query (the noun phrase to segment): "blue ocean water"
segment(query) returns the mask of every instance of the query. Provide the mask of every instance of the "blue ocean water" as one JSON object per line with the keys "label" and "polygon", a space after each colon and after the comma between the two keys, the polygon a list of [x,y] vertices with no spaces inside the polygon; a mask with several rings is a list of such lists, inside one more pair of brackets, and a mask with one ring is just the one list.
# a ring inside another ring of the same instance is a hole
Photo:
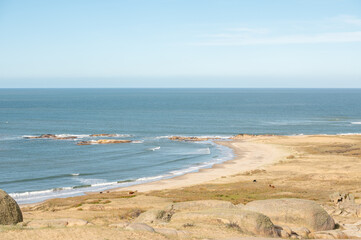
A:
{"label": "blue ocean water", "polygon": [[[37,202],[48,198],[73,196],[89,191],[96,191],[177,176],[188,172],[192,172],[232,158],[232,150],[210,142],[200,142],[196,143],[171,141],[167,138],[174,135],[189,136],[220,136],[225,138],[240,133],[263,134],[338,134],[361,133],[361,89],[0,89],[0,188],[10,193],[20,203]],[[134,143],[78,146],[77,141],[102,139],[88,136],[100,133],[118,134],[116,139],[131,139]],[[25,139],[24,136],[34,136],[48,133],[66,136],[77,135],[79,140]]]}

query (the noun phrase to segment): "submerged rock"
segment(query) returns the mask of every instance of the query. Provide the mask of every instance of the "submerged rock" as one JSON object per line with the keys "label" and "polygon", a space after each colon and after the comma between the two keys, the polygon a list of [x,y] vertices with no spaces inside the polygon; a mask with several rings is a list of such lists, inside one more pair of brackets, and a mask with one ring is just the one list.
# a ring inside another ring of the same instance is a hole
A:
{"label": "submerged rock", "polygon": [[214,140],[218,140],[222,138],[203,137],[187,137],[177,136],[173,136],[169,138],[170,140],[177,141],[203,141]]}
{"label": "submerged rock", "polygon": [[90,137],[115,137],[118,135],[114,134],[91,134]]}
{"label": "submerged rock", "polygon": [[269,217],[272,221],[274,223],[278,225],[286,225],[292,227],[305,227],[312,231],[318,231],[331,230],[335,228],[335,223],[333,219],[320,205],[315,202],[310,200],[296,199],[271,199],[267,200],[259,200],[251,202],[247,204],[242,209],[248,210],[261,213]]}
{"label": "submerged rock", "polygon": [[113,144],[124,143],[128,143],[132,142],[131,140],[127,140],[111,139],[101,139],[99,140],[83,141],[77,143],[77,145],[84,145],[101,144]]}
{"label": "submerged rock", "polygon": [[16,224],[23,221],[23,216],[20,208],[14,199],[10,196],[4,191],[0,189],[0,225],[7,225]]}
{"label": "submerged rock", "polygon": [[60,136],[53,134],[42,134],[44,135],[36,136],[27,136],[23,138],[30,139],[53,139],[62,140],[75,139],[78,137],[74,136],[69,136],[63,137],[65,136]]}

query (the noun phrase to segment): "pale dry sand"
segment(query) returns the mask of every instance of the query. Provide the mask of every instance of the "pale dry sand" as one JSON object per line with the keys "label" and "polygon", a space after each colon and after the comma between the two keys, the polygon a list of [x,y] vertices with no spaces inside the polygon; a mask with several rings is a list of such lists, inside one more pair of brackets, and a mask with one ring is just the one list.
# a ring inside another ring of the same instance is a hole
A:
{"label": "pale dry sand", "polygon": [[234,151],[235,157],[233,159],[220,164],[215,164],[212,168],[202,169],[198,172],[190,173],[177,177],[128,187],[115,189],[112,191],[132,191],[145,192],[159,190],[172,189],[186,187],[210,182],[222,177],[231,175],[256,169],[275,163],[289,154],[289,152],[279,146],[253,142],[242,140],[235,140],[231,141],[217,141],[216,143],[230,148]]}

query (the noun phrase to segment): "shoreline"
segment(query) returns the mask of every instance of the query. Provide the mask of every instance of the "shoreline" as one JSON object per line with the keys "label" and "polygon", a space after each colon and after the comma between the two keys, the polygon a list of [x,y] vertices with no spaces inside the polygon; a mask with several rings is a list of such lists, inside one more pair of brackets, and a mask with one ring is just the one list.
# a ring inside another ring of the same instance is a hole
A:
{"label": "shoreline", "polygon": [[[201,168],[196,172],[192,172],[170,178],[162,179],[134,185],[122,187],[114,187],[101,191],[84,192],[83,195],[89,195],[111,192],[127,191],[136,192],[147,192],[159,190],[183,188],[215,181],[228,176],[244,172],[258,169],[277,162],[277,158],[280,158],[286,155],[285,151],[268,144],[257,143],[250,141],[251,139],[238,140],[234,139],[228,139],[231,141],[211,141],[216,144],[230,148],[233,152],[233,158],[220,163],[215,163],[209,168]],[[51,199],[67,199],[75,196],[67,196],[69,197],[60,198],[56,197],[32,203],[28,203],[18,204],[22,207],[27,207],[39,205]]]}
{"label": "shoreline", "polygon": [[[258,169],[274,163],[279,159],[286,156],[287,152],[283,149],[278,148],[269,144],[257,143],[247,140],[237,140],[233,139],[230,141],[212,141],[216,144],[231,148],[233,151],[234,157],[230,160],[225,161],[221,163],[215,164],[210,168],[203,168],[196,172],[189,173],[171,178],[125,187],[109,189],[110,192],[123,191],[129,191],[146,192],[160,190],[181,188],[212,182],[218,179],[240,173]],[[95,194],[91,192],[85,194]]]}

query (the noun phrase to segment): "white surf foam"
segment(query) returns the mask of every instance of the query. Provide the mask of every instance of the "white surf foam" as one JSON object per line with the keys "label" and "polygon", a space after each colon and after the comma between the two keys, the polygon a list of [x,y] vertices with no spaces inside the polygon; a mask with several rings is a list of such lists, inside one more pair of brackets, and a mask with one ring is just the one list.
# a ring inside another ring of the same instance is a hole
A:
{"label": "white surf foam", "polygon": [[357,122],[351,122],[351,124],[357,125],[361,125],[361,121]]}
{"label": "white surf foam", "polygon": [[160,149],[160,146],[157,146],[159,147],[150,148],[147,150],[154,151],[155,151]]}
{"label": "white surf foam", "polygon": [[[220,151],[220,157],[213,158],[208,161],[191,165],[182,169],[170,171],[164,174],[155,176],[143,177],[139,178],[134,181],[119,181],[109,182],[103,179],[90,179],[79,177],[80,173],[72,173],[71,176],[78,176],[73,179],[77,181],[81,184],[80,186],[56,188],[52,189],[28,192],[20,193],[9,193],[19,204],[32,203],[37,202],[52,198],[70,197],[84,194],[84,192],[91,192],[103,191],[110,188],[125,187],[144,183],[157,181],[183,175],[189,173],[198,171],[203,168],[210,168],[215,164],[224,162],[233,158],[233,152],[230,148],[216,144],[211,142],[210,144]],[[197,153],[210,154],[210,148],[201,148]]]}

